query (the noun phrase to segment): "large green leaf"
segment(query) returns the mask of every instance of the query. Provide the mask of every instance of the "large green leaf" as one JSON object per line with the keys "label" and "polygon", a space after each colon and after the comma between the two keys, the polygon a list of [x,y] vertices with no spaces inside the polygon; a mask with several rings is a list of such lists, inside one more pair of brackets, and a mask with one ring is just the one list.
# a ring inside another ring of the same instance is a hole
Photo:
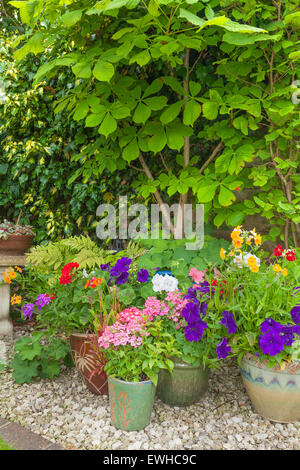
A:
{"label": "large green leaf", "polygon": [[101,125],[98,131],[100,135],[101,134],[104,135],[106,138],[117,129],[117,121],[112,117],[110,113],[107,113],[101,124]]}
{"label": "large green leaf", "polygon": [[81,19],[82,15],[82,10],[78,9],[79,10],[74,10],[63,14],[61,18],[63,22],[68,28],[71,27],[77,23]]}
{"label": "large green leaf", "polygon": [[166,110],[161,114],[160,119],[163,124],[166,124],[172,121],[177,117],[181,110],[182,106],[184,102],[185,101],[181,100],[168,106]]}
{"label": "large green leaf", "polygon": [[97,62],[93,70],[93,75],[100,81],[109,82],[114,74],[114,66],[109,62],[105,61],[100,58]]}
{"label": "large green leaf", "polygon": [[197,120],[201,113],[201,106],[198,102],[194,100],[190,100],[186,105],[184,109],[183,120],[184,124],[193,126],[194,122]]}

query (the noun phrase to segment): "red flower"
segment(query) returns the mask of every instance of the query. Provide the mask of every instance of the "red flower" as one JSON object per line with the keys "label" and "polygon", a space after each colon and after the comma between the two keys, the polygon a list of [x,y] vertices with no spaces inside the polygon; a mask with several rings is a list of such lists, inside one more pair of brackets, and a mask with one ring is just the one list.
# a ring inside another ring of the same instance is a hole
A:
{"label": "red flower", "polygon": [[65,265],[62,269],[62,274],[69,274],[70,271],[74,268],[78,268],[79,266],[80,265],[76,262],[74,263],[69,263]]}
{"label": "red flower", "polygon": [[79,266],[80,265],[76,262],[74,263],[69,263],[65,265],[62,269],[62,274],[59,280],[59,283],[63,285],[71,282],[72,278],[72,275],[70,275],[70,271],[74,268],[78,268]]}
{"label": "red flower", "polygon": [[295,261],[296,258],[294,250],[289,250],[286,254],[286,259],[289,261]]}
{"label": "red flower", "polygon": [[240,186],[239,186],[235,188],[235,191],[240,191],[241,190]]}
{"label": "red flower", "polygon": [[213,280],[211,283],[212,286],[218,286],[218,284],[217,280]]}
{"label": "red flower", "polygon": [[72,275],[66,274],[62,274],[62,275],[59,280],[59,283],[63,285],[70,283],[72,279]]}
{"label": "red flower", "polygon": [[284,249],[280,246],[282,245],[279,245],[275,247],[273,254],[274,256],[281,257],[283,253]]}

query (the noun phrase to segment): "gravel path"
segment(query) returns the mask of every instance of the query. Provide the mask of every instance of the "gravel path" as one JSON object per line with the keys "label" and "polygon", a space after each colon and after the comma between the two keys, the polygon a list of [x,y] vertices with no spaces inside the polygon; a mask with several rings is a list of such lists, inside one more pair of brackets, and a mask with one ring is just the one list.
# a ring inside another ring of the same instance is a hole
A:
{"label": "gravel path", "polygon": [[[150,425],[142,431],[126,432],[115,429],[110,423],[108,398],[95,396],[88,391],[75,369],[66,369],[59,377],[52,380],[40,380],[32,384],[17,385],[7,370],[0,372],[0,416],[18,423],[68,449],[132,450],[136,449],[209,450],[248,450],[300,450],[300,422],[292,424],[276,424],[265,420],[254,412],[242,384],[239,370],[235,362],[224,361],[224,367],[216,371],[211,371],[208,392],[197,404],[185,408],[169,407],[156,398]],[[13,344],[18,338],[30,332],[28,328],[16,327],[12,340],[2,338],[6,348],[7,356],[11,357]]]}

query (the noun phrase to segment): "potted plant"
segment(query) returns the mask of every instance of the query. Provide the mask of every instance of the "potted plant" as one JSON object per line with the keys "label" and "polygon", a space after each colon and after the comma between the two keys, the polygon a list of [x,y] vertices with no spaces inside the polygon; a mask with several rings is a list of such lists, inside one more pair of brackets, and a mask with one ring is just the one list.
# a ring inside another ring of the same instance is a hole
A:
{"label": "potted plant", "polygon": [[205,392],[208,386],[209,369],[217,366],[219,359],[216,352],[221,338],[218,317],[214,309],[214,293],[213,280],[204,280],[211,278],[208,274],[201,272],[194,268],[190,272],[194,279],[203,281],[195,284],[188,289],[186,294],[177,289],[168,293],[162,300],[157,297],[149,297],[142,312],[154,320],[159,318],[162,323],[164,330],[173,336],[175,341],[174,345],[178,351],[176,356],[171,357],[174,367],[172,374],[166,370],[162,370],[159,374],[157,395],[164,403],[175,406],[186,406],[197,402]]}
{"label": "potted plant", "polygon": [[258,250],[262,240],[255,230],[247,231],[238,226],[232,233],[232,246],[230,251],[221,250],[220,254],[224,262],[221,272],[224,280],[228,283],[227,294],[227,307],[223,314],[224,322],[229,328],[228,334],[224,338],[224,343],[230,349],[230,354],[237,357],[240,365],[243,382],[253,405],[256,411],[269,420],[286,423],[300,420],[300,302],[299,263],[294,249],[284,249],[279,245],[267,259],[263,259]]}
{"label": "potted plant", "polygon": [[109,392],[109,397],[112,423],[116,428],[128,431],[143,429],[149,424],[154,400],[159,371],[165,368],[172,372],[173,362],[168,358],[177,352],[174,346],[174,338],[162,328],[162,321],[153,322],[136,307],[124,309],[119,313],[117,321],[112,325],[105,327],[103,334],[99,335],[98,343],[100,355],[104,350],[107,361],[104,371],[108,374]]}
{"label": "potted plant", "polygon": [[25,253],[30,247],[33,241],[35,234],[31,226],[20,225],[19,222],[19,216],[16,223],[10,222],[5,219],[0,225],[0,255],[17,256],[24,255]]}
{"label": "potted plant", "polygon": [[79,263],[70,262],[63,267],[59,278],[41,274],[44,285],[48,284],[51,294],[39,294],[38,298],[46,299],[43,303],[42,308],[37,309],[36,302],[23,305],[22,311],[24,318],[31,318],[34,311],[38,313],[38,321],[41,326],[56,333],[64,334],[69,339],[72,356],[76,367],[82,376],[85,383],[91,392],[95,394],[108,394],[107,378],[104,372],[105,358],[103,354],[100,362],[96,354],[95,333],[99,336],[106,326],[112,323],[116,320],[118,312],[130,304],[136,297],[136,303],[144,301],[139,295],[140,287],[145,284],[148,278],[148,273],[144,270],[136,271],[134,267],[129,271],[133,261],[127,257],[122,257],[113,264],[109,263],[104,264],[90,273],[80,269]]}

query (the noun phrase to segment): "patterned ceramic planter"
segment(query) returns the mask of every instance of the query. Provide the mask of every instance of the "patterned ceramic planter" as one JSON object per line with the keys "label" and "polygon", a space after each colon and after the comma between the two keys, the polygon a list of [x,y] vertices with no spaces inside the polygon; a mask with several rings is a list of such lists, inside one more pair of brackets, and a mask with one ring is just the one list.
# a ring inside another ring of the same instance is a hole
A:
{"label": "patterned ceramic planter", "polygon": [[154,401],[156,388],[154,384],[149,380],[141,382],[126,382],[112,377],[108,377],[109,395],[111,418],[111,422],[116,428],[128,431],[140,430],[146,427],[150,422],[151,415]]}
{"label": "patterned ceramic planter", "polygon": [[248,353],[244,357],[241,363],[241,370],[243,382],[255,410],[261,415],[271,421],[283,423],[292,423],[300,420],[300,363],[288,363],[284,369],[277,367],[270,369],[263,363],[261,363]]}
{"label": "patterned ceramic planter", "polygon": [[173,358],[174,364],[173,374],[171,374],[166,370],[161,370],[159,374],[157,390],[157,396],[166,404],[174,406],[186,406],[191,405],[197,402],[205,392],[207,390],[208,382],[208,369],[204,370],[202,366],[198,366],[196,367],[186,363],[178,358]]}
{"label": "patterned ceramic planter", "polygon": [[108,395],[108,386],[107,377],[104,372],[100,373],[96,372],[91,376],[92,372],[98,367],[98,359],[91,342],[90,335],[86,334],[72,333],[70,336],[70,345],[72,357],[76,368],[80,373],[88,389],[95,395]]}

